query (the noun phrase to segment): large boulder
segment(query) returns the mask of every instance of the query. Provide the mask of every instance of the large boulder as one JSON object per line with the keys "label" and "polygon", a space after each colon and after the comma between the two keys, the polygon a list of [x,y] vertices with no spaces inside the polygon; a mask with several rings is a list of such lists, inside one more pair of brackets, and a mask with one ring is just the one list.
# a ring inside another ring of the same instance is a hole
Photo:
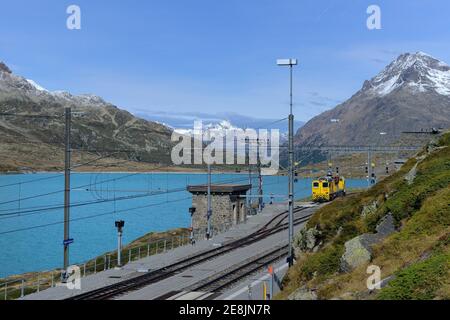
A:
{"label": "large boulder", "polygon": [[387,214],[379,223],[376,228],[377,233],[373,234],[363,234],[352,239],[345,243],[345,251],[341,258],[341,262],[340,267],[342,271],[349,272],[354,269],[371,261],[372,257],[372,246],[380,242],[395,231],[394,219],[392,214]]}
{"label": "large boulder", "polygon": [[416,163],[410,171],[406,174],[404,178],[408,185],[412,185],[417,174],[417,169],[418,163]]}
{"label": "large boulder", "polygon": [[378,201],[373,201],[371,204],[367,205],[364,206],[362,212],[361,211],[361,216],[365,217],[372,214],[376,212],[379,205],[378,206]]}
{"label": "large boulder", "polygon": [[368,234],[364,234],[350,240],[345,243],[345,251],[341,259],[341,270],[345,272],[349,272],[355,268],[366,263],[370,262],[371,256],[370,246],[375,243],[374,241],[374,235]]}
{"label": "large boulder", "polygon": [[320,237],[322,233],[317,227],[313,227],[315,228],[302,229],[298,235],[295,240],[294,246],[298,255],[302,252],[315,252],[320,247],[321,243]]}
{"label": "large boulder", "polygon": [[382,219],[379,223],[376,228],[377,233],[374,235],[378,238],[378,242],[395,232],[395,221],[393,215],[390,213],[385,216]]}
{"label": "large boulder", "polygon": [[307,288],[304,286],[298,289],[288,296],[288,300],[317,300],[317,295],[315,291]]}

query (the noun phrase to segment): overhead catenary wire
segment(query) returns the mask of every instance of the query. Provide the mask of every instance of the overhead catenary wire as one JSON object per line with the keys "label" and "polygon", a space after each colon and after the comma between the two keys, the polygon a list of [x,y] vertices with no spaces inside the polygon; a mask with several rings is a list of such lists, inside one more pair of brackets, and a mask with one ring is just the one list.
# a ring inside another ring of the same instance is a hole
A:
{"label": "overhead catenary wire", "polygon": [[[62,173],[58,173],[49,177],[45,177],[28,180],[20,182],[2,185],[0,185],[0,188],[5,188],[10,187],[27,184],[38,182],[45,181],[62,177],[65,175]],[[116,152],[111,154],[103,156],[97,158],[84,163],[78,164],[75,165],[71,167],[72,170],[78,168],[91,164],[103,159],[111,156],[120,152]]]}
{"label": "overhead catenary wire", "polygon": [[[124,209],[118,210],[114,209],[113,211],[97,214],[92,215],[84,217],[75,218],[71,218],[69,222],[91,219],[102,216],[109,215],[116,213],[128,212],[132,211],[160,205],[168,203],[183,201],[191,199],[191,197],[186,197],[186,198],[171,200],[167,199],[166,201],[158,203],[141,206]],[[0,232],[0,235],[8,234],[13,233],[25,231],[34,229],[47,227],[64,223],[64,221],[60,221],[58,222],[54,222],[46,224],[38,225],[22,228]],[[278,184],[279,182],[269,183],[266,185]],[[245,178],[240,180],[246,180]]]}
{"label": "overhead catenary wire", "polygon": [[[174,202],[185,201],[191,199],[190,196],[189,198],[185,198],[174,200],[166,201],[158,203],[141,206],[107,212],[83,217],[75,218],[71,218],[69,222],[72,222],[90,219],[96,218],[102,216],[110,215],[116,213],[130,212],[132,211],[146,208],[165,204],[169,202]],[[57,221],[59,222],[54,222],[46,224],[38,225],[17,229],[0,232],[0,235],[2,235],[14,233],[31,230],[41,228],[62,224],[65,222],[63,221]]]}
{"label": "overhead catenary wire", "polygon": [[56,174],[49,177],[35,178],[37,179],[28,180],[20,182],[2,185],[0,185],[0,188],[5,188],[9,187],[22,185],[27,184],[44,181],[58,178],[64,176],[64,174]]}
{"label": "overhead catenary wire", "polygon": [[63,114],[59,115],[54,115],[36,114],[19,114],[4,112],[0,112],[0,116],[7,116],[23,118],[61,118],[61,120],[64,115]]}
{"label": "overhead catenary wire", "polygon": [[[132,195],[120,197],[116,197],[104,199],[82,202],[76,203],[72,203],[69,208],[74,208],[105,203],[131,200],[148,197],[173,193],[183,192],[186,191],[186,186],[183,187],[152,192]],[[63,209],[66,206],[62,205],[57,205],[53,206],[50,206],[37,209],[23,210],[5,213],[0,213],[0,221],[6,217],[21,217],[35,214]],[[247,180],[247,178],[243,178],[237,180],[233,179],[217,182],[220,183],[226,183],[237,182]]]}
{"label": "overhead catenary wire", "polygon": [[[134,172],[124,176],[116,178],[105,180],[99,182],[86,184],[84,185],[73,187],[70,189],[80,189],[89,187],[96,184],[101,184],[109,182],[121,180],[132,177],[143,173],[139,172]],[[64,192],[64,189],[60,190],[59,190],[46,193],[42,194],[35,195],[28,197],[18,199],[10,200],[4,202],[0,202],[0,206],[1,205],[18,202],[21,201],[34,199],[48,196],[53,195]],[[165,165],[160,167],[155,168],[155,170],[162,168],[167,168],[172,166]],[[60,176],[64,176],[64,174],[60,174]],[[82,166],[81,163],[78,167]],[[29,183],[33,182],[35,181],[29,181],[31,182]],[[19,184],[18,182],[17,185]]]}

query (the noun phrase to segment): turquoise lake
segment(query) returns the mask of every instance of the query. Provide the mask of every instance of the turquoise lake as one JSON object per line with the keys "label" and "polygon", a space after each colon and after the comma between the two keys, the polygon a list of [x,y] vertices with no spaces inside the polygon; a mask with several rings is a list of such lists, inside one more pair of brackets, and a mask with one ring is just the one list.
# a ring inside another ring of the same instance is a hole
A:
{"label": "turquoise lake", "polygon": [[[70,236],[74,241],[70,248],[70,264],[79,263],[116,248],[116,231],[114,223],[118,219],[125,220],[124,242],[127,243],[149,232],[158,232],[181,227],[189,227],[190,219],[188,209],[191,205],[190,193],[186,192],[186,185],[205,184],[207,180],[206,174],[162,173],[136,174],[124,173],[73,173],[71,181],[71,213]],[[0,277],[34,271],[49,270],[61,267],[63,255],[63,202],[64,176],[58,173],[46,174],[36,174],[0,175]],[[265,194],[283,195],[287,193],[287,177],[268,176],[263,179]],[[248,183],[248,174],[213,174],[212,183]],[[311,179],[300,179],[295,186],[295,198],[303,198],[310,195]],[[368,186],[366,180],[347,180],[347,188],[359,188]],[[254,187],[253,194],[257,191]],[[253,185],[257,183],[255,178]]]}

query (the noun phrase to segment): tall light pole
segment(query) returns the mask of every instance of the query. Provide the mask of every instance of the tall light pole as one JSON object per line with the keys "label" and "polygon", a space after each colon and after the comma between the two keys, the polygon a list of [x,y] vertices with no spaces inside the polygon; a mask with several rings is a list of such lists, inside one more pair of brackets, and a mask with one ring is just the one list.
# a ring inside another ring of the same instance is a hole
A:
{"label": "tall light pole", "polygon": [[248,172],[249,176],[249,185],[251,186],[249,190],[249,196],[247,199],[247,216],[250,216],[252,211],[252,202],[251,198],[252,194],[252,187],[253,183],[252,178],[252,171],[250,161],[249,162]]}
{"label": "tall light pole", "polygon": [[278,66],[288,66],[290,70],[290,103],[289,126],[289,140],[288,144],[289,154],[289,182],[288,186],[289,200],[289,228],[288,239],[289,243],[288,260],[289,267],[293,266],[294,254],[292,245],[293,243],[293,218],[294,196],[294,130],[294,126],[293,103],[293,66],[298,65],[297,59],[280,59],[276,61]]}
{"label": "tall light pole", "polygon": [[258,211],[261,213],[263,209],[264,204],[263,191],[263,181],[261,168],[260,149],[260,141],[258,137],[257,142],[257,163],[258,183],[258,197],[259,195],[258,202]]}
{"label": "tall light pole", "polygon": [[64,197],[64,239],[63,243],[64,247],[64,252],[62,280],[64,282],[66,281],[68,276],[67,271],[69,264],[69,247],[73,240],[74,239],[70,239],[70,194],[71,189],[70,185],[71,159],[71,145],[70,139],[71,131],[71,114],[72,116],[71,108],[65,108],[65,167],[64,174],[65,178]]}
{"label": "tall light pole", "polygon": [[[212,213],[212,208],[211,187],[211,183],[212,176],[211,178],[212,173],[211,164],[212,160],[211,157],[208,157],[207,162],[207,216],[206,214],[207,220],[207,224],[206,239],[209,241],[212,235],[211,225]],[[204,138],[205,134],[203,132],[202,136],[202,140],[203,142],[207,141],[210,142],[211,140],[211,133],[209,129],[206,132],[206,139]]]}

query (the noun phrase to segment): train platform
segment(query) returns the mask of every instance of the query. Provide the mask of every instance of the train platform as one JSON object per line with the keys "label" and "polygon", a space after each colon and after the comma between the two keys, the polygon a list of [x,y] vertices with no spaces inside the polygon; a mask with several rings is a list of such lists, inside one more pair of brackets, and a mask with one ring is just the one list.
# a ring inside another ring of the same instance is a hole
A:
{"label": "train platform", "polygon": [[[203,240],[197,241],[195,245],[188,245],[176,248],[167,252],[154,255],[131,262],[120,269],[111,269],[81,278],[81,289],[70,289],[64,284],[58,284],[54,287],[41,292],[25,296],[23,300],[58,300],[65,299],[126,280],[161,268],[196,254],[221,246],[225,243],[242,238],[253,233],[262,227],[279,214],[287,210],[287,203],[277,203],[272,205],[266,205],[262,212],[254,216],[249,216],[246,223],[238,225],[234,227],[226,232],[217,235],[210,240]],[[309,207],[311,203],[296,203],[296,206]]]}

